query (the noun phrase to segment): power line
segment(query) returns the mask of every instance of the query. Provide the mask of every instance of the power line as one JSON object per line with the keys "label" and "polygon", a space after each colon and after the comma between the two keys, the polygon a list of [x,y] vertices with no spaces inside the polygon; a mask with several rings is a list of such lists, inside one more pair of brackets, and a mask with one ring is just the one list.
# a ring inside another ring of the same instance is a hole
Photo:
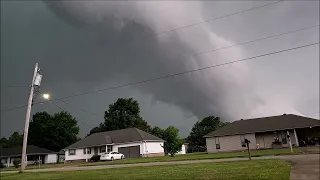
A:
{"label": "power line", "polygon": [[57,100],[63,102],[64,104],[69,105],[69,106],[79,110],[87,113],[91,115],[93,115],[100,116],[100,115],[93,113],[87,110],[81,108],[77,108],[77,107],[61,99],[53,96],[52,95],[50,96],[54,98],[54,100]]}
{"label": "power line", "polygon": [[[57,107],[62,111],[68,112],[61,107],[52,101],[49,102],[51,103]],[[77,119],[76,121],[77,121],[91,128],[93,128],[93,127],[84,122]]]}
{"label": "power line", "polygon": [[218,48],[195,53],[193,54],[172,59],[172,60],[176,60],[185,59],[191,57],[197,56],[218,51],[225,49],[242,45],[249,44],[255,42],[257,42],[282,36],[298,32],[314,28],[319,27],[319,23],[318,25],[310,26],[294,30],[285,32],[264,37],[247,41],[233,44],[231,45]]}
{"label": "power line", "polygon": [[61,99],[65,99],[78,96],[95,93],[99,92],[104,91],[121,88],[124,87],[140,84],[159,80],[182,75],[194,72],[200,71],[217,67],[226,65],[240,62],[267,56],[294,50],[303,48],[311,46],[318,45],[319,43],[318,41],[317,43],[313,43],[296,47],[282,50],[269,53],[251,57],[233,61],[228,62],[215,65],[208,66],[201,68],[185,71],[184,71],[177,73],[167,75],[155,78],[149,79],[144,80],[130,83],[117,86],[110,87],[92,91],[81,93],[73,95],[67,96],[60,98]]}
{"label": "power line", "polygon": [[[295,30],[277,34],[265,37],[252,40],[239,43],[238,43],[231,45],[215,49],[213,49],[205,51],[192,54],[187,56],[183,56],[178,58],[172,59],[170,60],[178,60],[187,58],[213,52],[221,50],[226,49],[237,46],[247,44],[264,40],[289,34],[305,30],[311,29],[317,27],[319,27],[319,25],[315,25],[313,26],[306,27],[299,29]],[[1,112],[5,112],[10,111],[12,110],[26,107],[28,105],[21,105],[23,106],[18,106],[10,108],[5,110],[1,110]],[[32,103],[34,104],[38,104],[42,102],[36,102],[38,103]],[[21,87],[23,87],[22,85]]]}
{"label": "power line", "polygon": [[255,6],[255,7],[240,11],[234,13],[228,14],[213,18],[207,19],[203,21],[195,23],[194,23],[180,27],[168,30],[153,34],[153,36],[157,36],[171,32],[172,32],[186,28],[192,27],[197,25],[210,22],[221,19],[232,16],[240,14],[254,10],[262,8],[276,4],[281,2],[285,0],[281,0],[279,1],[278,1],[266,4],[259,6]]}
{"label": "power line", "polygon": [[[316,25],[305,27],[299,29],[288,31],[282,33],[276,34],[269,36],[264,37],[251,40],[243,42],[237,43],[230,45],[214,49],[212,49],[200,52],[195,53],[190,55],[178,57],[179,58],[169,58],[172,60],[176,60],[185,59],[191,57],[197,56],[218,51],[225,49],[242,45],[249,44],[255,42],[261,41],[274,38],[298,32],[311,29],[314,28],[319,27],[320,25]],[[30,86],[22,85],[20,86],[2,86],[5,87],[28,87]]]}
{"label": "power line", "polygon": [[[258,58],[267,56],[295,50],[312,46],[317,45],[320,43],[318,42],[314,43],[313,43],[300,46],[282,50],[264,54],[251,57],[233,61],[228,62],[215,65],[208,66],[196,69],[181,72],[167,75],[158,77],[130,83],[101,89],[72,95],[67,96],[55,99],[58,100],[65,99],[90,94],[116,89],[140,84],[155,81],[186,74],[204,70],[213,68],[226,65],[240,62]],[[5,112],[13,110],[19,108],[26,107],[26,105],[22,106],[15,107],[1,111],[1,112]],[[36,102],[38,103],[34,103],[34,104],[38,104],[42,102]]]}
{"label": "power line", "polygon": [[292,48],[282,50],[269,53],[251,57],[233,61],[228,62],[215,65],[207,66],[205,67],[192,70],[184,71],[177,73],[167,75],[155,78],[149,79],[144,80],[130,83],[117,86],[109,87],[110,88],[105,88],[93,91],[86,92],[68,96],[66,96],[58,99],[65,99],[80,96],[94,93],[111,90],[134,85],[155,81],[172,77],[177,76],[178,76],[190,73],[200,71],[217,67],[226,65],[240,62],[258,58],[261,57],[272,55],[285,52],[303,48],[319,44],[319,42],[316,43],[314,43],[300,46]]}

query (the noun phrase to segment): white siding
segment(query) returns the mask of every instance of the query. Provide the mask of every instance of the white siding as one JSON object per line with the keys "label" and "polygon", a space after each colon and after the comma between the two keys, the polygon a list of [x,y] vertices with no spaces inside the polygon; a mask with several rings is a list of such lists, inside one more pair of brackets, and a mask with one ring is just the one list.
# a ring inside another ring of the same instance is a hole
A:
{"label": "white siding", "polygon": [[45,156],[44,162],[45,164],[50,163],[57,163],[57,158],[58,158],[57,154],[49,154]]}
{"label": "white siding", "polygon": [[249,144],[251,149],[255,149],[256,147],[256,139],[254,134],[246,134],[242,135],[226,136],[220,137],[216,137],[219,138],[220,145],[220,149],[216,149],[215,138],[206,138],[207,150],[207,152],[218,152],[231,151],[244,150],[248,149],[246,147],[242,147],[241,140],[241,138],[239,137],[243,136],[249,140],[250,140],[250,144]]}
{"label": "white siding", "polygon": [[180,151],[177,153],[175,154],[186,154],[186,148],[185,144],[183,144]]}
{"label": "white siding", "polygon": [[143,143],[143,147],[144,149],[143,154],[158,153],[164,153],[163,142],[145,142]]}
{"label": "white siding", "polygon": [[[84,154],[83,152],[83,148],[79,149],[76,149],[76,153],[75,155],[71,155],[70,157],[69,153],[69,150],[65,150],[65,159],[66,161],[75,160],[85,160],[86,158],[89,159],[94,155],[94,149],[93,147],[89,147],[91,148],[91,154]],[[99,155],[102,154],[102,152],[101,154],[99,149],[98,148],[98,153]]]}

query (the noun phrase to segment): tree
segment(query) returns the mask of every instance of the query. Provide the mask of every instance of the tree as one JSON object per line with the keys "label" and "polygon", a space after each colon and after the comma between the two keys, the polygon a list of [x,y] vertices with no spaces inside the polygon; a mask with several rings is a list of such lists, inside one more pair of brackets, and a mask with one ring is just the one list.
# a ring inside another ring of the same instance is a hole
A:
{"label": "tree", "polygon": [[181,150],[183,142],[183,139],[180,139],[178,134],[179,132],[179,131],[176,127],[172,126],[169,126],[168,128],[163,131],[163,140],[165,140],[164,145],[164,150],[166,154],[170,154],[171,158],[172,157],[178,152]]}
{"label": "tree", "polygon": [[23,142],[23,134],[21,134],[18,132],[14,132],[8,139],[8,147],[11,147],[22,146]]}
{"label": "tree", "polygon": [[56,151],[59,151],[64,148],[76,142],[78,138],[77,136],[79,132],[79,128],[76,120],[70,113],[64,111],[51,115],[46,112],[39,112],[34,115],[32,120],[30,123],[29,129],[28,144],[29,144]]}
{"label": "tree", "polygon": [[206,151],[206,143],[204,136],[209,133],[216,130],[221,127],[226,125],[227,123],[221,121],[219,117],[209,116],[208,116],[199,121],[195,124],[194,125],[191,131],[189,137],[188,135],[187,140],[189,143],[188,147],[189,151],[193,152]]}
{"label": "tree", "polygon": [[161,128],[157,126],[156,126],[152,128],[150,133],[162,139],[165,137],[163,137],[164,135],[164,129]]}
{"label": "tree", "polygon": [[9,147],[8,140],[4,137],[0,139],[0,148],[8,148]]}
{"label": "tree", "polygon": [[93,128],[90,132],[90,134],[98,132],[100,132],[128,128],[135,127],[144,131],[149,132],[151,131],[151,128],[145,120],[144,121],[142,117],[140,117],[140,109],[139,105],[137,101],[131,98],[120,98],[114,103],[109,105],[109,109],[105,112],[104,123],[102,123],[97,127]]}

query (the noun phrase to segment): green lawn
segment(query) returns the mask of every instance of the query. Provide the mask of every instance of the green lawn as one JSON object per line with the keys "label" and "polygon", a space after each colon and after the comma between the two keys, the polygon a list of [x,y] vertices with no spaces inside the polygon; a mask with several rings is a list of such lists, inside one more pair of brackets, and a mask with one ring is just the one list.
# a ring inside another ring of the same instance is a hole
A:
{"label": "green lawn", "polygon": [[273,160],[263,160],[241,161],[228,162],[195,164],[162,166],[142,167],[119,168],[115,169],[93,170],[65,172],[52,172],[30,173],[18,174],[20,173],[8,174],[1,174],[1,180],[98,180],[102,179],[123,180],[127,179],[134,180],[157,180],[164,179],[162,180],[173,179],[177,180],[188,179],[200,179],[204,180],[208,179],[225,180],[289,180],[290,174],[290,165],[284,161],[275,159]]}
{"label": "green lawn", "polygon": [[[232,152],[210,153],[190,153],[183,155],[177,155],[173,157],[168,156],[160,157],[138,158],[134,158],[114,161],[98,162],[92,163],[78,162],[80,163],[56,164],[45,164],[40,166],[41,169],[46,168],[60,167],[69,166],[90,166],[110,164],[124,164],[141,163],[154,162],[177,161],[190,160],[213,159],[229,158],[238,157],[247,157],[248,153],[245,151],[241,152]],[[290,149],[288,148],[283,148],[281,149],[274,149],[256,150],[252,150],[252,156],[255,157],[259,156],[276,155],[291,154]],[[1,171],[16,170],[20,170],[12,167],[8,168],[1,169]],[[294,148],[294,154],[297,154],[303,152],[298,148]],[[37,166],[27,166],[26,169],[35,169],[40,168]]]}
{"label": "green lawn", "polygon": [[[110,162],[110,161],[103,162],[89,163],[80,164],[80,166],[100,165],[107,164],[123,164],[140,163],[155,162],[176,161],[191,160],[212,159],[232,158],[237,157],[248,157],[248,155],[247,151],[242,151],[244,152],[232,152],[210,153],[190,153],[183,155],[177,155],[173,157],[168,156],[160,157],[138,158],[134,158],[122,160],[114,161]],[[284,148],[280,149],[274,149],[256,150],[252,150],[251,152],[253,157],[262,156],[272,155],[276,155],[291,154],[290,149],[288,148]],[[298,148],[294,148],[294,154],[297,154],[303,152]]]}

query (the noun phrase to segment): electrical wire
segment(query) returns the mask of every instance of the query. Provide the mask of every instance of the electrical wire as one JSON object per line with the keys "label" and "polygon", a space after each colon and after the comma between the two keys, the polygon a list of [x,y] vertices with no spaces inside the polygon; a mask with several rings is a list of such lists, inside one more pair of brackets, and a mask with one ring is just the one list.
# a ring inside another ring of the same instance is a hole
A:
{"label": "electrical wire", "polygon": [[[273,35],[260,38],[247,41],[233,44],[231,45],[218,48],[195,53],[190,55],[178,57],[179,58],[168,58],[171,60],[177,60],[186,59],[192,57],[201,55],[218,51],[234,47],[243,45],[261,41],[278,37],[290,34],[315,28],[320,26],[319,24],[317,25],[316,25],[305,27],[299,29],[288,31],[282,33],[276,34]],[[2,86],[5,87],[29,87],[31,86],[26,86],[20,85],[22,86]],[[167,58],[166,56],[165,58]]]}
{"label": "electrical wire", "polygon": [[[65,99],[90,94],[116,89],[131,86],[149,82],[156,81],[168,78],[182,75],[199,71],[203,71],[203,70],[215,68],[217,67],[226,65],[240,62],[267,56],[295,50],[312,46],[317,45],[320,43],[319,42],[313,43],[286,49],[272,52],[247,58],[237,60],[219,64],[204,67],[196,69],[185,71],[180,72],[163,76],[158,77],[130,83],[101,89],[97,90],[80,93],[59,98],[55,99],[58,100]],[[25,107],[28,105],[23,105],[25,106],[21,106],[10,108],[11,109],[2,110],[1,113],[13,110],[19,108]],[[38,104],[42,102],[37,102],[39,103],[35,103],[33,104]]]}
{"label": "electrical wire", "polygon": [[[68,112],[67,111],[52,101],[49,102],[51,103],[57,107],[62,111]],[[75,120],[91,128],[93,128],[93,127],[82,121],[78,120]]]}
{"label": "electrical wire", "polygon": [[223,15],[218,17],[207,19],[203,21],[194,23],[180,27],[168,30],[153,34],[153,36],[157,36],[172,32],[186,28],[192,27],[198,25],[205,23],[211,22],[217,20],[232,16],[241,14],[247,12],[262,8],[276,4],[281,2],[285,0],[281,0],[279,1],[273,2],[259,6],[256,6],[245,10],[239,11],[229,14]]}

